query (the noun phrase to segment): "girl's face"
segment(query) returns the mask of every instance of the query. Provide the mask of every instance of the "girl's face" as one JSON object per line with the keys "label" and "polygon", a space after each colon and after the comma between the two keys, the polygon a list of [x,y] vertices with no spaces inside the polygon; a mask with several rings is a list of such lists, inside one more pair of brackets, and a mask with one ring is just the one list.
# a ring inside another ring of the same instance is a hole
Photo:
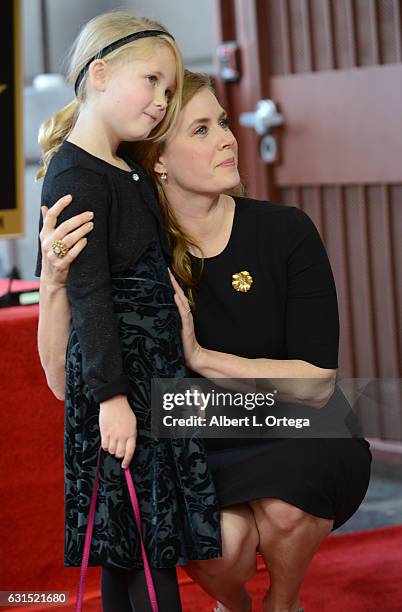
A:
{"label": "girl's face", "polygon": [[157,173],[167,172],[167,185],[182,192],[202,194],[219,194],[238,185],[240,181],[237,165],[237,143],[228,125],[226,113],[219,103],[214,94],[207,88],[203,88],[188,102],[180,114],[175,128],[154,168]]}
{"label": "girl's face", "polygon": [[163,119],[171,96],[175,90],[176,68],[174,55],[167,45],[156,45],[148,58],[135,60],[113,66],[106,72],[107,76],[101,90],[99,99],[102,116],[112,133],[113,137],[120,141],[133,141],[145,139],[149,134]]}

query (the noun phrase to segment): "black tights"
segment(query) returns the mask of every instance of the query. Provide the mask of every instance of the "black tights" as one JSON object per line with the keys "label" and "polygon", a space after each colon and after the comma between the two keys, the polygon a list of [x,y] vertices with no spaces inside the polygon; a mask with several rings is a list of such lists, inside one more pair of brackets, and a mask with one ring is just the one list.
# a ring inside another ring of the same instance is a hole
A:
{"label": "black tights", "polygon": [[[102,612],[152,612],[146,581],[144,569],[123,570],[115,568],[113,569],[102,567],[101,589],[102,593]],[[159,612],[181,612],[182,610],[176,572],[175,567],[166,569],[151,569],[158,604]]]}

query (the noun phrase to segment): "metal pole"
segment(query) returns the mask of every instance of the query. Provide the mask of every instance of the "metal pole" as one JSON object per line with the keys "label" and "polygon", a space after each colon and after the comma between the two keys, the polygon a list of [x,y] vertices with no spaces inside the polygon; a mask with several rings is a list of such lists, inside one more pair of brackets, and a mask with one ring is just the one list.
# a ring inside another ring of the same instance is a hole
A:
{"label": "metal pole", "polygon": [[51,71],[50,67],[49,46],[48,20],[47,0],[40,0],[41,18],[42,42],[42,55],[43,69],[43,73],[50,73]]}

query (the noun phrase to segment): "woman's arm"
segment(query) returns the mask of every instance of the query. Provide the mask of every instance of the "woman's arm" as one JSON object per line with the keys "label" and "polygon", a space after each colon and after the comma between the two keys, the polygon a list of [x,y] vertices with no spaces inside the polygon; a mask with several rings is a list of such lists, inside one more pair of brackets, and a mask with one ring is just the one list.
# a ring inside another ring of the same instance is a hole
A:
{"label": "woman's arm", "polygon": [[307,404],[320,409],[327,404],[335,389],[339,336],[339,322],[335,284],[327,255],[318,231],[309,216],[295,207],[287,211],[282,239],[286,261],[286,287],[285,330],[287,359],[248,359],[200,347],[195,336],[192,318],[185,295],[177,283],[172,279],[176,294],[175,300],[179,308],[183,324],[182,336],[188,366],[206,378],[258,379],[258,386],[274,386],[284,401]]}
{"label": "woman's arm", "polygon": [[[65,359],[70,325],[71,311],[66,288],[69,269],[71,264],[85,247],[87,243],[86,235],[94,228],[91,220],[94,216],[93,212],[86,211],[66,220],[55,229],[59,215],[72,199],[69,194],[59,199],[50,210],[45,206],[41,208],[43,219],[43,225],[40,235],[41,248],[39,252],[36,272],[40,277],[40,307],[38,333],[38,347],[40,358],[49,386],[57,398],[61,400],[65,399]],[[122,468],[127,469],[135,452],[136,440],[136,417],[129,404],[126,395],[118,394],[100,403],[99,422],[102,449],[122,459]],[[52,252],[52,245],[55,240],[62,240],[70,248],[64,258],[59,258]]]}
{"label": "woman's arm", "polygon": [[182,337],[186,363],[190,369],[207,378],[259,379],[259,385],[264,378],[269,389],[271,382],[277,390],[281,400],[305,404],[317,408],[325,407],[335,389],[336,369],[324,369],[302,360],[291,359],[287,360],[265,359],[254,359],[244,358],[234,355],[206,349],[200,346],[195,336],[193,319],[186,296],[171,273],[170,276],[175,292],[175,301],[180,313],[182,321]]}
{"label": "woman's arm", "polygon": [[[67,299],[66,286],[68,271],[71,263],[78,255],[86,245],[86,236],[92,229],[90,221],[94,214],[89,212],[78,215],[64,222],[56,229],[57,218],[62,211],[71,201],[71,196],[62,197],[50,210],[45,206],[42,207],[43,225],[40,235],[42,257],[41,262],[40,293],[39,321],[38,330],[38,349],[41,363],[44,370],[49,388],[60,401],[65,399],[65,357],[70,325],[71,309]],[[51,247],[54,241],[62,239],[69,248],[68,254],[63,258],[57,258]]]}
{"label": "woman's arm", "polygon": [[[267,380],[267,386],[271,380],[283,400],[306,404],[318,408],[325,406],[328,402],[334,391],[337,371],[332,369],[323,369],[301,360],[281,360],[261,358],[257,359],[244,358],[229,354],[213,351],[201,347],[194,355],[189,366],[192,370],[207,378],[238,378],[261,379]],[[283,382],[277,379],[284,379]]]}
{"label": "woman's arm", "polygon": [[69,332],[71,308],[68,302],[65,288],[56,287],[49,284],[44,280],[41,280],[40,289],[40,300],[38,334],[38,349],[41,363],[45,373],[48,385],[58,400],[65,400],[65,383],[66,379],[65,370],[65,362],[66,350]]}

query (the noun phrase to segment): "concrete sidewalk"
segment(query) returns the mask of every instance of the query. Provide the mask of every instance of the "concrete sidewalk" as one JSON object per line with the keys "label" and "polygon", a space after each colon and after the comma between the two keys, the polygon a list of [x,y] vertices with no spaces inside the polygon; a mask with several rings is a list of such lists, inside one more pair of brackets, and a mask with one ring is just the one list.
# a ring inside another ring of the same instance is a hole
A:
{"label": "concrete sidewalk", "polygon": [[390,525],[402,524],[402,470],[401,466],[395,465],[389,465],[381,463],[373,463],[371,480],[367,494],[362,504],[356,513],[342,526],[333,533],[336,534],[383,527]]}

